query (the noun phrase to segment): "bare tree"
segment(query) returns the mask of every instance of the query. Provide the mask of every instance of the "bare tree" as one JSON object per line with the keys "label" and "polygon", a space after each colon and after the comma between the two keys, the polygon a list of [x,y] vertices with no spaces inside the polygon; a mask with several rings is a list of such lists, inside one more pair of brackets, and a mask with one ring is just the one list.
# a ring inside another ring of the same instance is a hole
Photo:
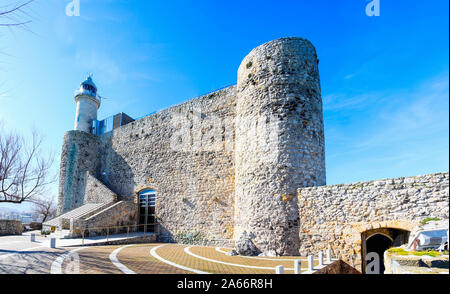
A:
{"label": "bare tree", "polygon": [[28,13],[23,9],[35,0],[28,0],[26,1],[17,1],[12,4],[0,7],[0,26],[8,27],[17,26],[24,26],[32,21],[31,20],[25,21],[22,20],[24,16],[28,16]]}
{"label": "bare tree", "polygon": [[34,203],[34,204],[32,212],[38,214],[41,218],[42,216],[41,222],[43,223],[47,220],[52,218],[56,216],[57,208],[55,204],[54,198],[49,198],[51,199],[40,199],[32,202]]}
{"label": "bare tree", "polygon": [[0,125],[0,203],[4,202],[13,203],[21,203],[27,201],[37,201],[41,196],[46,194],[46,187],[55,181],[54,177],[50,175],[50,169],[53,163],[54,156],[51,154],[45,158],[41,153],[42,145],[42,136],[33,130],[31,144],[28,144],[20,135],[13,133],[6,133]]}

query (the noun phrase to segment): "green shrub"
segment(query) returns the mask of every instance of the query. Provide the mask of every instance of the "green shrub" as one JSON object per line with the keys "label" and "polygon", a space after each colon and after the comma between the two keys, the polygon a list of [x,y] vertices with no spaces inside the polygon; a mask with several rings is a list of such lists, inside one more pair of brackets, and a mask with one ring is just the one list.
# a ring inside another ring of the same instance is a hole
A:
{"label": "green shrub", "polygon": [[405,256],[406,255],[425,256],[425,255],[428,256],[437,257],[442,255],[443,254],[439,252],[434,250],[414,251],[407,251],[402,248],[391,248],[386,251],[393,254]]}
{"label": "green shrub", "polygon": [[437,218],[433,218],[429,217],[421,221],[421,224],[424,225],[426,224],[430,221],[438,221],[441,219]]}

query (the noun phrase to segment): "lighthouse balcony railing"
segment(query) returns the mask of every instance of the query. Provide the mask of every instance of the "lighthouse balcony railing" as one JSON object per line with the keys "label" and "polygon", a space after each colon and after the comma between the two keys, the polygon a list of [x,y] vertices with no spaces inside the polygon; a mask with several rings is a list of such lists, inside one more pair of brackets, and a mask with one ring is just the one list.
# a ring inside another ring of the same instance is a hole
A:
{"label": "lighthouse balcony railing", "polygon": [[77,96],[84,95],[88,95],[93,97],[96,98],[96,93],[90,90],[86,89],[77,89],[79,90],[75,90],[74,94],[75,98]]}

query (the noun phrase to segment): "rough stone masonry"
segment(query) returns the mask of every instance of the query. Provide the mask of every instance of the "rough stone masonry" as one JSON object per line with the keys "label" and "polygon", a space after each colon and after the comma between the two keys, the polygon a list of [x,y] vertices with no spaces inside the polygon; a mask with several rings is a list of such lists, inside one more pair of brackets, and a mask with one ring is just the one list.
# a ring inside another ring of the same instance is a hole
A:
{"label": "rough stone masonry", "polygon": [[[137,197],[141,191],[150,188],[157,191],[156,215],[160,228],[160,239],[166,241],[184,240],[183,236],[196,236],[209,244],[231,245],[244,233],[251,237],[258,249],[265,253],[284,255],[298,255],[332,246],[339,255],[346,256],[361,243],[361,230],[382,226],[399,226],[398,224],[417,222],[424,217],[448,218],[448,173],[421,177],[412,184],[408,178],[326,187],[323,114],[318,61],[315,47],[307,40],[295,37],[278,39],[255,48],[244,59],[238,69],[237,85],[206,95],[127,124],[102,135],[95,135],[81,131],[69,131],[64,138],[61,160],[59,195],[59,211],[61,215],[87,203],[102,202],[103,194],[112,203],[110,208],[96,213],[94,219],[103,225],[110,224],[139,223]],[[129,220],[119,208],[125,205],[113,205],[116,201],[128,202]]]}

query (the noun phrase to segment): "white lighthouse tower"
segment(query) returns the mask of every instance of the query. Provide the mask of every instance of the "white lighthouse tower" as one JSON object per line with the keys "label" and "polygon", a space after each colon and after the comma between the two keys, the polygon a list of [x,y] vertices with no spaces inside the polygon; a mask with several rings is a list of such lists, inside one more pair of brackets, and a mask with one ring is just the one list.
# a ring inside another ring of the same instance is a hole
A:
{"label": "white lighthouse tower", "polygon": [[93,81],[90,75],[86,80],[80,84],[80,89],[75,91],[75,100],[77,104],[74,130],[77,130],[86,132],[91,133],[92,127],[92,122],[97,120],[97,111],[100,106],[101,102],[100,98],[97,95],[97,88]]}

